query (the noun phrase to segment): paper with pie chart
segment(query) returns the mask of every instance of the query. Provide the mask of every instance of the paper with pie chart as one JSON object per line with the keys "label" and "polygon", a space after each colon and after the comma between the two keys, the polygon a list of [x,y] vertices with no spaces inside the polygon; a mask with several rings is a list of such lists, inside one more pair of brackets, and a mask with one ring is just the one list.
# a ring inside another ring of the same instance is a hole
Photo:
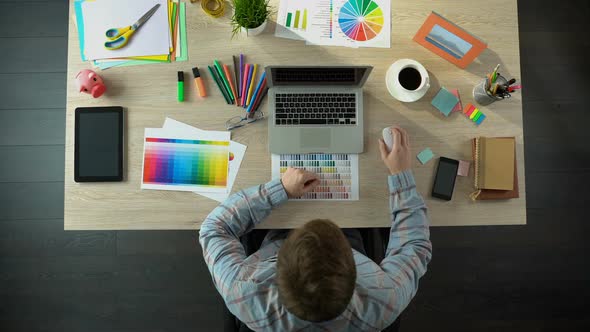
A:
{"label": "paper with pie chart", "polygon": [[357,41],[366,41],[375,38],[382,30],[384,22],[383,13],[381,9],[374,0],[363,0],[359,1],[353,0],[348,0],[340,10],[338,17],[338,23],[341,30],[351,39]]}
{"label": "paper with pie chart", "polygon": [[275,36],[285,38],[306,40],[306,44],[355,47],[372,47],[389,48],[391,32],[391,0],[281,0],[279,9]]}

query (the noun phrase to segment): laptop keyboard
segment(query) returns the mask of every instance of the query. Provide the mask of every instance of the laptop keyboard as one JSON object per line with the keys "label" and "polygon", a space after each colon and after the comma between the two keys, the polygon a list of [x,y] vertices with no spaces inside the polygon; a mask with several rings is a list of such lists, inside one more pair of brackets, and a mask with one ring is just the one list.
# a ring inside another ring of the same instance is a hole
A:
{"label": "laptop keyboard", "polygon": [[288,126],[299,125],[354,125],[357,123],[356,112],[356,95],[353,93],[280,93],[275,95],[275,124]]}

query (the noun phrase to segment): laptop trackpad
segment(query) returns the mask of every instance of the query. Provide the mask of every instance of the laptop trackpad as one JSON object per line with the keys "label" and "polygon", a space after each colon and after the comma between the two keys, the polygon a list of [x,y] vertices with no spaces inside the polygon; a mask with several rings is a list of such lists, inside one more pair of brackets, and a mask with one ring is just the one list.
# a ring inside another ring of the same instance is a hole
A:
{"label": "laptop trackpad", "polygon": [[300,131],[300,144],[301,148],[329,148],[331,145],[331,129],[327,128],[302,128]]}

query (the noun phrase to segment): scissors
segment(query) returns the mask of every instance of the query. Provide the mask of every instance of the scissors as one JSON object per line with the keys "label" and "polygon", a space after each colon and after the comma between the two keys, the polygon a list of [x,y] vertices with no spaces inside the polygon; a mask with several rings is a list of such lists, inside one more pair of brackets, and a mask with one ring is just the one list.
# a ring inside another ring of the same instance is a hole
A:
{"label": "scissors", "polygon": [[160,6],[160,4],[158,4],[153,7],[147,12],[136,22],[133,25],[122,28],[111,28],[106,31],[106,36],[109,41],[105,42],[104,46],[108,50],[115,50],[124,47],[128,42],[131,37],[145,22],[149,20],[151,16],[155,13]]}

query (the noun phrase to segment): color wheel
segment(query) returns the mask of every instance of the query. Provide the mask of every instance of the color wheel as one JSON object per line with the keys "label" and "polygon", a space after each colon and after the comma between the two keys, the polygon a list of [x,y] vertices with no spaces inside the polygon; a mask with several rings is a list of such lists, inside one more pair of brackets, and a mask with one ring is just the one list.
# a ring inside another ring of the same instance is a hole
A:
{"label": "color wheel", "polygon": [[381,32],[384,22],[383,12],[374,0],[350,0],[344,4],[339,13],[338,22],[342,31],[351,39],[357,41],[367,41],[373,39]]}

